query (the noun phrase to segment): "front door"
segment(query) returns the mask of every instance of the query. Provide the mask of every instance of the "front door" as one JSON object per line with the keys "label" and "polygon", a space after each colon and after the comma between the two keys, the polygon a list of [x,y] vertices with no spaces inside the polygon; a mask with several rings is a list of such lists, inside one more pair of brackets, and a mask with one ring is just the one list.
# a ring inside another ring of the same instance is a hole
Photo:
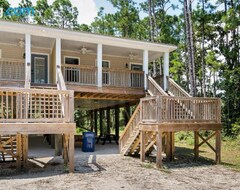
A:
{"label": "front door", "polygon": [[[133,71],[131,74],[131,87],[142,87],[143,83],[143,75],[137,72],[134,73]],[[143,66],[138,64],[131,64],[131,70],[134,71],[141,71],[143,70]]]}
{"label": "front door", "polygon": [[31,73],[31,82],[34,83],[40,84],[41,83],[48,83],[48,57],[49,56],[45,55],[32,54],[32,58]]}

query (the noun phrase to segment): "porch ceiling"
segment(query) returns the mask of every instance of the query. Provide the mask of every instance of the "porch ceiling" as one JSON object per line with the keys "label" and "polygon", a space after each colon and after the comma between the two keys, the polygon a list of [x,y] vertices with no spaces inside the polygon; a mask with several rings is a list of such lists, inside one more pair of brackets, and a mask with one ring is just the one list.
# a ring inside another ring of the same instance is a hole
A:
{"label": "porch ceiling", "polygon": [[[0,32],[0,43],[9,44],[18,46],[19,41],[22,40],[24,41],[25,35],[21,34],[14,33],[8,32]],[[32,36],[31,43],[32,47],[36,47],[52,49],[54,45],[55,41],[55,39],[46,37]]]}
{"label": "porch ceiling", "polygon": [[[129,58],[129,54],[131,53],[134,55],[134,59],[142,60],[143,56],[143,51],[138,49],[124,48],[113,46],[103,45],[103,54],[106,55],[117,56]],[[64,40],[63,38],[62,43],[62,50],[69,51],[79,52],[80,54],[80,50],[83,46],[90,50],[89,54],[96,54],[97,52],[97,44],[83,42],[77,41]],[[153,61],[153,60],[158,58],[162,56],[163,54],[163,53],[151,51],[149,51],[149,61]]]}
{"label": "porch ceiling", "polygon": [[19,34],[7,32],[0,32],[0,43],[12,44],[13,45],[18,45],[18,43],[20,39],[24,39],[24,35],[23,34]]}
{"label": "porch ceiling", "polygon": [[[129,54],[131,53],[134,55],[134,59],[137,60],[142,60],[143,56],[143,51],[139,49],[125,48],[113,46],[105,45],[103,45],[103,54],[106,55],[117,56],[129,58]],[[83,46],[90,50],[89,54],[96,54],[97,50],[97,44],[83,42],[79,41],[75,41],[67,40],[62,39],[62,50],[69,51],[79,52],[80,54],[80,50]],[[18,46],[18,44],[21,39],[24,40],[25,36],[22,34],[7,32],[0,31],[0,43],[7,44],[15,45]],[[36,36],[32,35],[31,42],[32,47],[40,48],[44,48],[51,49],[52,51],[55,41],[55,39],[53,38]],[[149,60],[150,62],[162,56],[164,54],[160,52],[149,51]]]}

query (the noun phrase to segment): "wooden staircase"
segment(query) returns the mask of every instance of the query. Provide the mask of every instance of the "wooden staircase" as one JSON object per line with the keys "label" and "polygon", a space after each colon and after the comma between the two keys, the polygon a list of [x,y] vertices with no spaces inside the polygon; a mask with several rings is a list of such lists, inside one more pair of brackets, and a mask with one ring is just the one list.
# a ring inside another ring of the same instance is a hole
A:
{"label": "wooden staircase", "polygon": [[[139,154],[140,150],[140,132],[139,128],[140,116],[140,105],[138,105],[135,110],[126,127],[123,133],[120,138],[120,153],[124,155],[134,155]],[[168,96],[168,95],[156,82],[152,77],[148,76],[148,92],[149,96],[153,96],[160,95]],[[145,146],[146,148],[145,151],[150,154],[156,141],[156,134],[154,133],[150,133],[146,135]]]}
{"label": "wooden staircase", "polygon": [[137,147],[137,142],[139,138],[140,131],[139,130],[139,125],[138,125],[140,121],[140,105],[138,105],[135,110],[126,127],[123,133],[120,138],[120,153],[124,155],[128,155],[133,153]]}
{"label": "wooden staircase", "polygon": [[[157,168],[162,166],[162,152],[166,152],[166,160],[174,160],[174,133],[178,131],[190,131],[194,132],[194,153],[196,160],[199,156],[199,147],[206,143],[214,152],[216,156],[216,163],[220,163],[221,153],[221,100],[218,98],[212,98],[192,97],[170,78],[169,81],[169,90],[167,94],[154,79],[148,76],[148,94],[145,98],[141,98],[140,102],[120,138],[120,153],[124,155],[129,155],[140,154],[141,161],[145,161],[145,155],[156,149],[157,152],[156,157]],[[205,139],[200,135],[200,131],[213,131],[212,135],[211,135]],[[216,136],[215,148],[206,141]],[[201,137],[202,143],[198,142]]]}
{"label": "wooden staircase", "polygon": [[16,136],[5,135],[4,137],[4,135],[0,135],[0,162],[13,161],[17,160],[16,159],[16,152],[17,154],[16,145]]}
{"label": "wooden staircase", "polygon": [[[140,115],[140,105],[138,105],[135,110],[124,131],[120,138],[120,153],[124,155],[135,155],[140,153],[140,133],[139,124],[141,120]],[[169,80],[169,84],[170,88],[167,94],[160,86],[152,77],[148,76],[148,96],[152,97],[157,96],[173,96],[192,97],[176,83],[171,79]],[[146,154],[150,154],[154,149],[154,148],[156,141],[156,133],[154,132],[147,132],[145,139],[145,150]],[[181,115],[186,114],[191,114],[191,113],[188,108],[184,103],[183,101],[175,101],[174,104],[175,112],[179,114],[175,116],[177,117],[175,118],[181,117]],[[164,136],[166,135],[165,133]]]}

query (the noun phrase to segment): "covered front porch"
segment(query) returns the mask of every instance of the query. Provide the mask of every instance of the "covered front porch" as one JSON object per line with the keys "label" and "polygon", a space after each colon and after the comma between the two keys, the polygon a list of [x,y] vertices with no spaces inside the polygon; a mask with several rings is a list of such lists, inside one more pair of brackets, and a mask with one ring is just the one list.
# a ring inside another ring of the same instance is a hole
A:
{"label": "covered front porch", "polygon": [[[162,57],[165,89],[167,85],[169,61],[169,52],[176,47],[170,45],[156,44],[127,39],[121,39],[113,37],[69,31],[61,31],[51,28],[25,25],[17,30],[9,30],[16,27],[17,23],[3,23],[0,32],[0,80],[2,85],[7,86],[22,86],[28,72],[30,72],[31,84],[57,84],[57,67],[61,69],[67,88],[79,92],[77,97],[87,97],[83,92],[94,93],[94,95],[89,95],[96,97],[98,93],[117,94],[144,95],[144,92],[147,88],[147,81],[146,76],[148,73],[149,63]],[[30,64],[30,69],[26,69],[28,64]],[[8,31],[17,31],[12,33]]]}

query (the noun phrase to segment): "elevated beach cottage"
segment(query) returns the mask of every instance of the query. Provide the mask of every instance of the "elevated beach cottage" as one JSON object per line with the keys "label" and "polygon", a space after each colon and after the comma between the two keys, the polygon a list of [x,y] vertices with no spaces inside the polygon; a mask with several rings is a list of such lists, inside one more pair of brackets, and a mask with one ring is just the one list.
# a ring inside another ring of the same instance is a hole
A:
{"label": "elevated beach cottage", "polygon": [[[119,132],[119,107],[133,105],[137,106],[119,140],[120,152],[125,155],[140,153],[142,162],[145,158],[145,154],[151,152],[157,146],[157,164],[160,168],[162,161],[163,146],[168,159],[174,159],[174,131],[194,131],[195,137],[195,157],[199,155],[199,148],[203,143],[207,143],[211,137],[216,137],[216,147],[209,145],[216,154],[216,162],[220,162],[220,139],[221,121],[220,100],[216,98],[198,98],[192,97],[186,92],[169,77],[169,53],[177,48],[175,46],[107,36],[95,34],[50,28],[42,26],[0,21],[0,133],[1,137],[0,146],[0,160],[4,161],[9,156],[16,161],[19,168],[26,167],[28,151],[28,134],[54,134],[63,139],[63,154],[65,163],[69,163],[69,171],[74,172],[74,136],[76,128],[73,117],[74,107],[86,110],[92,110],[93,115],[92,119],[96,121],[98,117],[102,117],[104,111],[107,110],[107,116],[109,120],[109,109],[115,109],[115,124],[116,132],[115,136],[118,140]],[[148,73],[149,63],[163,56],[163,72],[153,79]],[[200,130],[213,130],[214,132],[209,138],[205,139],[199,134]],[[98,127],[95,121],[95,132],[99,127],[102,134],[102,122]],[[201,144],[198,139],[204,140]]]}

